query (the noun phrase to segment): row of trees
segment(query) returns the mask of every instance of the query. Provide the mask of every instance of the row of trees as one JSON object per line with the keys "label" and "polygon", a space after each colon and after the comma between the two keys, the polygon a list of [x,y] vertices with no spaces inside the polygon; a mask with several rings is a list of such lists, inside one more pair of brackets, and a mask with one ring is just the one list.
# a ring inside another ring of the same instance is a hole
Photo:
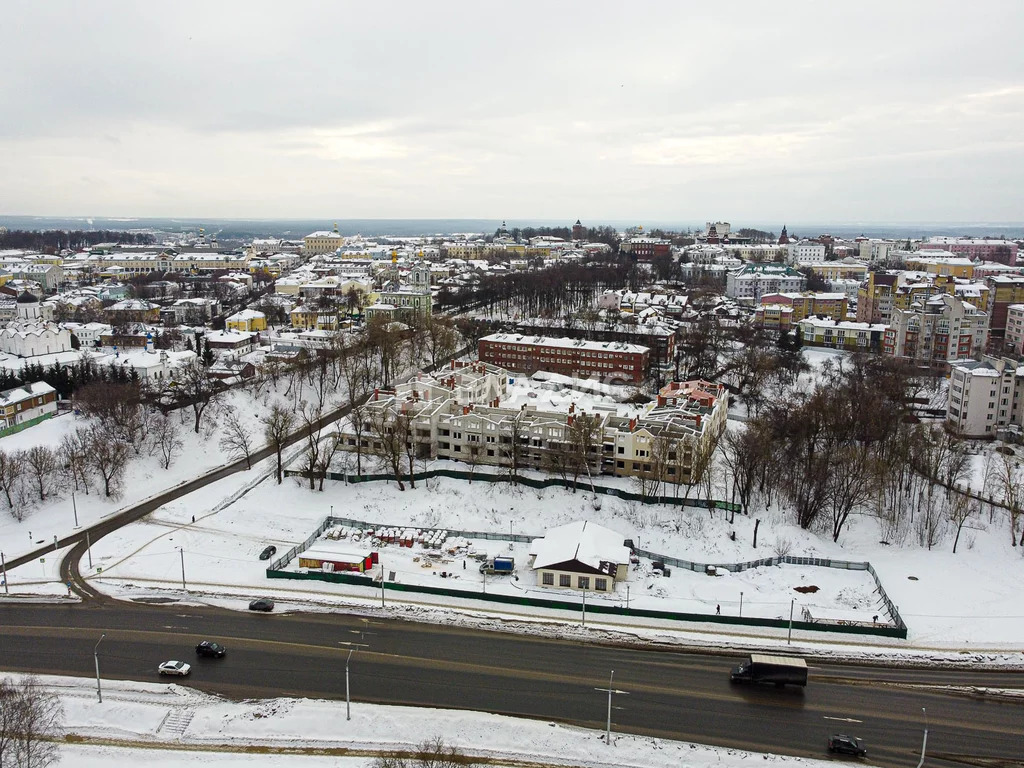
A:
{"label": "row of trees", "polygon": [[42,768],[57,763],[60,757],[60,744],[64,737],[64,713],[62,704],[55,694],[47,690],[33,676],[16,683],[7,678],[0,680],[0,768]]}
{"label": "row of trees", "polygon": [[476,287],[457,290],[446,287],[439,292],[435,300],[437,308],[461,311],[472,308],[479,308],[491,314],[497,313],[507,315],[518,314],[525,317],[552,315],[556,316],[594,306],[601,291],[624,288],[630,269],[628,261],[615,259],[584,264],[572,263],[534,271],[523,271],[482,277]]}
{"label": "row of trees", "polygon": [[[825,365],[823,380],[808,391],[792,387],[779,393],[749,418],[745,429],[730,430],[723,442],[723,464],[728,470],[727,484],[734,499],[750,511],[777,503],[789,510],[795,525],[827,534],[837,542],[854,515],[871,515],[880,519],[886,541],[901,542],[911,536],[930,549],[949,537],[955,552],[964,530],[981,521],[981,504],[962,486],[972,470],[967,445],[937,425],[918,423],[907,406],[919,384],[905,364],[888,358],[859,355],[840,365]],[[1019,491],[1022,473],[1014,457],[1003,455],[986,469],[987,492],[1008,507],[1011,541],[1024,546],[1024,532],[1017,534],[1024,517],[1024,496]],[[990,506],[990,518],[997,507]]]}
{"label": "row of trees", "polygon": [[81,249],[101,243],[112,243],[134,245],[152,245],[156,243],[155,235],[146,233],[105,230],[48,230],[44,231],[15,229],[7,230],[0,228],[0,248],[12,248],[38,250]]}

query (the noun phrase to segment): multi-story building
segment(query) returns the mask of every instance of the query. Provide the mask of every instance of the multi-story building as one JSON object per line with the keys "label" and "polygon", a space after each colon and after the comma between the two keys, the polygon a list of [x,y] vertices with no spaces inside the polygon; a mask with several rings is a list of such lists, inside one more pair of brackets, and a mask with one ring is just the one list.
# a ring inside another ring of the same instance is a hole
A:
{"label": "multi-story building", "polygon": [[918,365],[946,364],[956,360],[967,359],[984,351],[988,334],[988,315],[971,304],[948,294],[932,296],[924,302],[914,302],[908,310],[894,309],[890,326],[885,334],[882,351],[886,354],[911,360]]}
{"label": "multi-story building", "polygon": [[907,268],[913,270],[918,270],[932,274],[964,278],[972,278],[974,273],[974,265],[970,258],[959,256],[947,251],[935,250],[920,251],[916,254],[909,255],[905,261]]}
{"label": "multi-story building", "polygon": [[334,231],[317,231],[303,237],[304,243],[303,251],[308,255],[324,254],[333,253],[344,244],[344,238],[338,233],[336,225]]}
{"label": "multi-story building", "polygon": [[562,320],[543,320],[539,319],[522,321],[517,325],[517,331],[520,335],[551,336],[556,334],[573,339],[585,339],[600,342],[609,342],[634,344],[650,348],[651,363],[666,369],[674,365],[676,346],[676,330],[654,318],[647,318],[635,324],[619,323],[612,325],[604,323],[593,326],[574,324],[570,325]]}
{"label": "multi-story building", "polygon": [[885,262],[896,245],[892,241],[868,238],[864,238],[857,241],[859,255],[861,259],[869,263]]}
{"label": "multi-story building", "polygon": [[857,312],[856,317],[857,321],[863,323],[886,324],[890,321],[893,304],[893,296],[899,281],[899,272],[870,272],[865,284],[858,292]]}
{"label": "multi-story building", "polygon": [[786,329],[809,316],[825,317],[838,321],[847,320],[847,296],[842,293],[822,293],[806,292],[804,293],[789,293],[767,294],[762,296],[760,306],[755,310],[754,323],[767,328]]}
{"label": "multi-story building", "polygon": [[838,321],[813,317],[808,317],[796,324],[804,345],[865,352],[881,350],[883,338],[888,329],[887,325],[848,321]]}
{"label": "multi-story building", "polygon": [[632,237],[622,242],[620,250],[635,257],[637,261],[648,262],[659,256],[669,256],[671,252],[671,245],[669,241],[657,238],[643,237]]}
{"label": "multi-story building", "polygon": [[747,303],[758,304],[765,293],[777,293],[800,292],[806,287],[806,278],[800,273],[789,266],[771,263],[748,263],[738,270],[728,273],[726,291],[727,296]]}
{"label": "multi-story building", "polygon": [[545,371],[581,378],[596,376],[611,380],[617,379],[637,383],[645,379],[650,362],[650,351],[648,347],[620,342],[603,342],[564,338],[535,337],[498,333],[479,339],[478,354],[481,361],[519,372],[531,374],[537,371]]}
{"label": "multi-story building", "polygon": [[400,417],[407,418],[406,445],[421,459],[439,458],[514,469],[535,469],[565,472],[568,453],[574,452],[585,465],[578,473],[657,478],[668,483],[693,483],[695,468],[720,436],[727,419],[728,397],[723,386],[704,381],[676,382],[662,389],[658,401],[636,416],[623,416],[607,406],[588,414],[571,404],[563,411],[542,410],[529,403],[518,407],[501,404],[508,393],[509,375],[505,369],[482,362],[454,364],[434,374],[419,374],[390,393],[377,391],[366,406],[359,438],[351,423],[344,432],[342,443],[346,450],[362,449],[370,453],[382,450],[380,430],[392,430]]}
{"label": "multi-story building", "polygon": [[1013,424],[1018,426],[1022,425],[1022,410],[1020,406],[1024,392],[1024,371],[1014,359],[1000,358],[985,355],[981,360],[962,360],[951,365],[947,407],[946,422],[950,430],[963,437],[976,438],[994,437],[1000,428]]}
{"label": "multi-story building", "polygon": [[1024,304],[1014,304],[1007,307],[1005,334],[1005,341],[1006,349],[1018,355],[1024,354]]}
{"label": "multi-story building", "polygon": [[943,237],[931,237],[926,241],[920,244],[919,250],[923,251],[932,250],[943,250],[975,260],[993,261],[1009,265],[1015,265],[1018,251],[1018,246],[1016,242],[998,239],[982,239]]}
{"label": "multi-story building", "polygon": [[1010,276],[1000,275],[987,278],[986,283],[989,288],[987,311],[989,315],[989,323],[990,331],[993,341],[1001,340],[1005,335],[1009,307],[1014,304],[1024,303],[1024,276]]}
{"label": "multi-story building", "polygon": [[826,246],[822,243],[810,240],[799,240],[801,241],[788,243],[787,248],[787,259],[788,263],[796,265],[802,265],[821,262],[825,260],[826,254]]}
{"label": "multi-story building", "polygon": [[0,434],[6,434],[29,426],[55,414],[57,410],[57,392],[52,386],[44,382],[40,381],[27,384],[0,392]]}
{"label": "multi-story building", "polygon": [[819,276],[826,280],[852,279],[863,281],[868,275],[868,264],[849,257],[839,261],[829,261],[809,263],[804,265],[814,274]]}

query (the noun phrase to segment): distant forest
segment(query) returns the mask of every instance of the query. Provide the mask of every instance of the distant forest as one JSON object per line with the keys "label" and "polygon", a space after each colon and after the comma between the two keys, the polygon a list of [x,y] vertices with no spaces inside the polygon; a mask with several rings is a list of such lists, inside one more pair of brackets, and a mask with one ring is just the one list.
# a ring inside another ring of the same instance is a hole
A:
{"label": "distant forest", "polygon": [[41,231],[19,230],[0,230],[0,248],[42,250],[79,249],[103,243],[114,243],[126,245],[152,245],[157,242],[153,234],[108,230],[51,230]]}

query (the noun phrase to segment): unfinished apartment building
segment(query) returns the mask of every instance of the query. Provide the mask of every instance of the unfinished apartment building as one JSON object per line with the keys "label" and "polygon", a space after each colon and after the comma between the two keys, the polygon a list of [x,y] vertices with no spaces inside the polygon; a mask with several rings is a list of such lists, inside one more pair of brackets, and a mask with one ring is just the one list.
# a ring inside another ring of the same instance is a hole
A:
{"label": "unfinished apartment building", "polygon": [[715,443],[727,420],[727,396],[722,385],[704,381],[673,382],[662,389],[656,402],[634,417],[620,416],[613,405],[597,405],[589,412],[573,403],[564,411],[543,410],[531,404],[514,407],[501,406],[508,394],[509,374],[505,369],[486,363],[453,364],[451,368],[432,374],[421,373],[391,392],[376,391],[364,410],[362,430],[358,438],[349,424],[343,442],[346,450],[355,450],[358,439],[364,452],[374,456],[397,446],[391,437],[396,429],[407,444],[400,449],[420,459],[449,459],[473,465],[503,466],[509,470],[534,469],[579,477],[598,474],[657,478],[666,482],[691,484],[702,451]]}

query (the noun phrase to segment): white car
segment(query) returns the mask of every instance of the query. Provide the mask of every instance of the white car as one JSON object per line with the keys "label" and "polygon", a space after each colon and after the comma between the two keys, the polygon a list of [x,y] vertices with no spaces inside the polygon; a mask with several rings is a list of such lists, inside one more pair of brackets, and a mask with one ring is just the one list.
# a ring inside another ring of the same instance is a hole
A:
{"label": "white car", "polygon": [[187,663],[174,660],[170,660],[159,665],[158,670],[161,675],[170,675],[185,676],[190,673],[191,666]]}

